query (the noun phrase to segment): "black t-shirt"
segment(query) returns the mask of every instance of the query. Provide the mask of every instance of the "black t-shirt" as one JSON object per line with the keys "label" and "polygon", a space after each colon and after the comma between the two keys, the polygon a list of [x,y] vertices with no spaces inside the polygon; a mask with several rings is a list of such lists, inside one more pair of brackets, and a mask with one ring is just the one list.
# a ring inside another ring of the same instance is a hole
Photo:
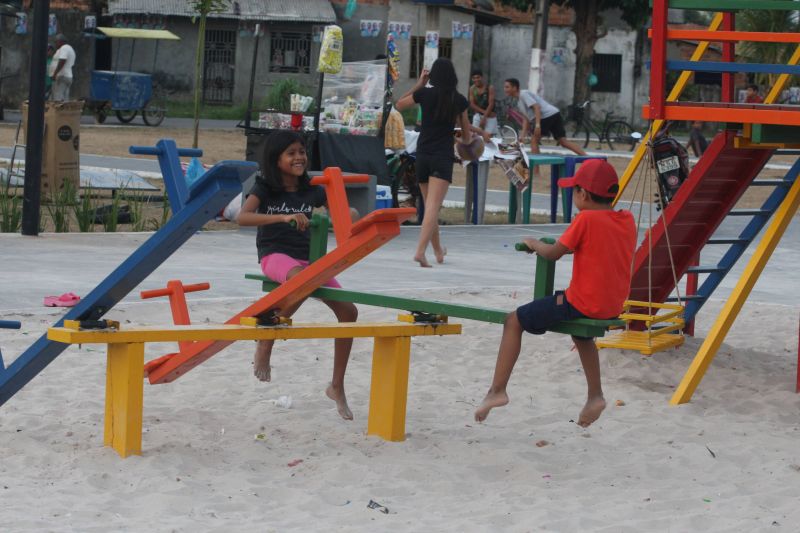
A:
{"label": "black t-shirt", "polygon": [[[256,182],[249,194],[258,197],[260,202],[257,212],[262,214],[279,215],[302,213],[311,218],[313,208],[323,206],[327,200],[324,188],[320,186],[313,186],[307,189],[294,192],[271,193],[264,185]],[[308,260],[310,245],[310,228],[302,233],[288,224],[283,222],[259,226],[257,232],[257,244],[259,261],[266,255],[276,253],[282,253],[297,259]]]}
{"label": "black t-shirt", "polygon": [[[435,120],[437,105],[437,94],[434,88],[424,87],[413,94],[414,102],[420,104],[422,111],[422,121],[417,146],[417,153],[436,156],[453,157],[454,153],[453,144],[454,140],[453,131],[456,121],[455,119],[448,123]],[[468,108],[468,100],[462,95],[456,92],[456,108],[459,115]]]}

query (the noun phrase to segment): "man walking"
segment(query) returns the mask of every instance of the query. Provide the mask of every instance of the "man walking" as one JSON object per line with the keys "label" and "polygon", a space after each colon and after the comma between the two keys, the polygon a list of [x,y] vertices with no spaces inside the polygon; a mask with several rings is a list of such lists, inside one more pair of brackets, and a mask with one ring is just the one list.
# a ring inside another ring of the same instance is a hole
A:
{"label": "man walking", "polygon": [[523,117],[523,126],[521,138],[531,135],[531,153],[536,154],[540,153],[539,144],[542,136],[552,135],[559,145],[570,150],[579,155],[586,155],[585,151],[577,145],[567,139],[563,120],[558,109],[538,95],[528,90],[520,90],[519,80],[515,78],[507,78],[504,84],[504,91],[507,96],[517,99],[517,106]]}
{"label": "man walking", "polygon": [[52,74],[53,81],[51,97],[52,101],[69,101],[70,88],[73,80],[73,74],[72,69],[75,63],[76,58],[76,54],[74,50],[67,42],[64,34],[58,34],[55,39],[57,48],[53,60],[56,65]]}

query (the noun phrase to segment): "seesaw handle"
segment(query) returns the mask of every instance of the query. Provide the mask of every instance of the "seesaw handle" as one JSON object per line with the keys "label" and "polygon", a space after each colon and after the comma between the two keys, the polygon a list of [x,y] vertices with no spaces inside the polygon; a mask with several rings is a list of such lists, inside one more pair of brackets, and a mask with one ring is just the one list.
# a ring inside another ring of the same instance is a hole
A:
{"label": "seesaw handle", "polygon": [[17,321],[14,321],[0,320],[0,329],[20,329],[21,327],[21,323]]}
{"label": "seesaw handle", "polygon": [[[522,251],[527,252],[531,251],[529,247],[523,242],[519,242],[514,245],[516,251]],[[555,244],[555,239],[551,237],[543,237],[539,239],[542,243],[550,244]]]}
{"label": "seesaw handle", "polygon": [[[365,174],[356,174],[352,175],[348,175],[342,177],[344,183],[368,183],[370,179],[370,176]],[[327,178],[323,175],[315,176],[311,179],[310,183],[313,185],[323,185],[327,183]]]}
{"label": "seesaw handle", "polygon": [[[139,292],[142,299],[148,299],[158,297],[169,296],[173,293],[170,287],[144,291]],[[210,283],[200,283],[198,284],[183,285],[183,292],[185,293],[201,291],[210,289]]]}
{"label": "seesaw handle", "polygon": [[[319,225],[319,221],[315,219],[311,218],[309,222],[309,227],[316,227]],[[297,227],[297,223],[293,218],[289,223],[289,224],[292,228],[296,228]]]}
{"label": "seesaw handle", "polygon": [[[129,146],[129,153],[137,155],[149,155],[158,156],[162,154],[162,150],[158,147],[144,146]],[[202,149],[188,148],[178,148],[177,150],[179,157],[202,157],[203,153]]]}

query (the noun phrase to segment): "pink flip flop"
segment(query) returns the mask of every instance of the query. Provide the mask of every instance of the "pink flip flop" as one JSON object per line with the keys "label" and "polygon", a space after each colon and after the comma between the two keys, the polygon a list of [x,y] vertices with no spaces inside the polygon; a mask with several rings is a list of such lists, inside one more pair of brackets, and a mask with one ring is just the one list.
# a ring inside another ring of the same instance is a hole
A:
{"label": "pink flip flop", "polygon": [[51,307],[71,307],[77,304],[80,300],[80,296],[77,295],[71,292],[65,293],[59,296],[48,296],[44,298],[44,306]]}

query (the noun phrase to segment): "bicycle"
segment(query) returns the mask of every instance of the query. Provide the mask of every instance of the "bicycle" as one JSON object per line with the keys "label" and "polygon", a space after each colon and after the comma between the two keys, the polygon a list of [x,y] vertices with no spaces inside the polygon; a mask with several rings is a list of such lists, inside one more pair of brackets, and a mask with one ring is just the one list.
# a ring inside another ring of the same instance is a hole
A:
{"label": "bicycle", "polygon": [[514,145],[520,140],[519,131],[523,124],[522,116],[516,108],[516,100],[508,97],[495,100],[495,111],[498,122],[498,135],[502,140],[503,144]]}
{"label": "bicycle", "polygon": [[577,106],[569,106],[567,114],[568,120],[575,121],[572,136],[577,139],[584,139],[583,147],[588,148],[590,141],[590,137],[592,133],[597,137],[600,148],[604,142],[613,150],[617,147],[627,147],[628,151],[633,151],[637,143],[642,137],[640,133],[636,132],[632,126],[620,117],[616,117],[610,112],[606,112],[602,122],[592,120],[589,106],[594,101],[588,100]]}

